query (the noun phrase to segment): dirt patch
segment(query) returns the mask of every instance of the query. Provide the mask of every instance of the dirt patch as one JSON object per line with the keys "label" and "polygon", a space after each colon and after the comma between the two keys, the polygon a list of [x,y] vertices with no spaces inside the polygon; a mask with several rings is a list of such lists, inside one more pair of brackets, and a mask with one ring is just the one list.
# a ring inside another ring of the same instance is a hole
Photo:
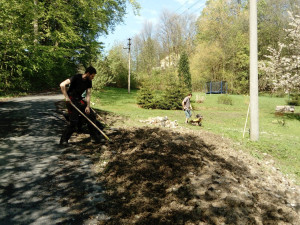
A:
{"label": "dirt patch", "polygon": [[99,173],[99,180],[103,182],[106,189],[106,202],[98,204],[98,208],[106,212],[111,218],[102,224],[251,224],[299,224],[299,205],[294,201],[298,198],[299,190],[292,186],[281,174],[272,173],[262,169],[262,165],[249,161],[250,157],[242,153],[229,148],[228,143],[219,136],[206,134],[208,138],[191,134],[186,134],[164,130],[157,128],[144,128],[126,130],[122,129],[110,135],[113,142],[99,149],[101,153],[97,169]]}
{"label": "dirt patch", "polygon": [[[82,142],[77,146],[83,155],[92,155],[95,162],[94,170],[98,175],[98,179],[105,191],[105,200],[95,204],[99,211],[104,211],[108,219],[97,223],[102,224],[300,224],[300,202],[299,198],[300,194],[299,186],[293,185],[275,166],[273,161],[260,161],[239,150],[234,149],[229,141],[217,135],[202,131],[180,131],[149,127],[140,128],[117,128],[104,130],[112,141],[96,145],[89,144]],[[111,115],[101,115],[106,123],[112,125],[116,119]]]}

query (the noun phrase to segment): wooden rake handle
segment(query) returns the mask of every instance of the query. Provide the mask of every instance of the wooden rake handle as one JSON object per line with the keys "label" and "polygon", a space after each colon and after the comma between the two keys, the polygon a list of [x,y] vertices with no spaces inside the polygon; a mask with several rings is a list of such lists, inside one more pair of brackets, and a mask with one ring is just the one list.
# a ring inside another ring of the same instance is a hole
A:
{"label": "wooden rake handle", "polygon": [[109,142],[110,140],[104,132],[100,130],[98,126],[94,123],[83,113],[74,105],[72,101],[70,101],[70,104],[85,118],[99,131]]}

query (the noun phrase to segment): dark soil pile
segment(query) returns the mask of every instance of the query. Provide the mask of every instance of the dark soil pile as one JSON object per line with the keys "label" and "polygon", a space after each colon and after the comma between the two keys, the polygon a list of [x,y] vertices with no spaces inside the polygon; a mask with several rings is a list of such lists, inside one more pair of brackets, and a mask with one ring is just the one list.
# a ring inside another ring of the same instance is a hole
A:
{"label": "dark soil pile", "polygon": [[109,135],[113,142],[102,148],[98,166],[99,178],[103,183],[106,190],[106,202],[98,204],[99,210],[103,210],[111,219],[102,224],[300,224],[299,215],[299,188],[292,187],[290,183],[276,170],[273,174],[253,159],[245,154],[229,148],[225,140],[215,135],[204,133],[201,137],[191,134],[185,134],[154,128],[144,128],[129,130],[122,129]]}
{"label": "dark soil pile", "polygon": [[[229,141],[219,136],[201,130],[197,131],[170,130],[150,127],[134,128],[125,127],[104,130],[112,141],[94,145],[83,140],[89,136],[82,134],[70,140],[78,143],[76,148],[82,154],[95,160],[94,169],[104,190],[104,201],[100,201],[95,204],[99,212],[103,211],[107,217],[98,224],[143,224],[147,225],[156,224],[291,224],[300,224],[300,191],[299,186],[294,185],[276,168],[273,160],[267,156],[264,160],[259,160],[233,147]],[[101,114],[106,124],[112,125],[116,119],[113,115]]]}

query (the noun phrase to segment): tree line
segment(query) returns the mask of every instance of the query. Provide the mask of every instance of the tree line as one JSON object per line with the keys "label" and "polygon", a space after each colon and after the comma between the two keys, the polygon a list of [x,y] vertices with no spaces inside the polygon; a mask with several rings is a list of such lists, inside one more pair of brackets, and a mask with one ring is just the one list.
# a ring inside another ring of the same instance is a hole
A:
{"label": "tree line", "polygon": [[[112,85],[118,87],[127,87],[128,65],[128,52],[124,49],[126,43],[116,43],[107,54],[103,54],[101,44],[97,41],[99,37],[112,31],[116,25],[121,23],[127,8],[127,0],[91,0],[87,1],[71,0],[0,0],[0,58],[0,91],[25,91],[45,89],[55,87],[63,79],[75,73],[79,67],[84,67],[93,64],[101,76],[96,76],[94,87],[100,89],[106,85]],[[187,89],[203,91],[207,81],[227,81],[229,92],[234,93],[248,93],[249,87],[249,0],[208,0],[199,17],[188,13],[178,13],[166,10],[161,12],[156,25],[146,20],[140,33],[132,38],[131,54],[132,76],[131,87],[138,87],[146,86],[159,90],[164,90],[174,83],[187,83]],[[270,92],[292,92],[299,89],[299,30],[300,0],[258,0],[258,45],[260,66],[259,75],[259,90]],[[187,65],[181,64],[181,68],[189,68],[186,72],[190,77],[181,78],[179,66],[182,56]],[[135,10],[139,8],[138,3],[133,0],[129,0]]]}
{"label": "tree line", "polygon": [[[230,93],[248,93],[249,89],[249,0],[208,0],[200,16],[189,14],[179,14],[166,10],[162,11],[159,17],[159,22],[155,25],[148,21],[145,22],[143,27],[139,34],[132,38],[132,66],[133,82],[138,86],[151,85],[157,89],[165,89],[172,82],[181,80],[178,70],[181,55],[187,55],[191,76],[192,90],[203,90],[207,81],[227,81]],[[258,45],[260,66],[259,77],[259,90],[268,92],[281,91],[287,92],[287,88],[281,85],[279,78],[286,77],[292,77],[287,84],[295,83],[299,76],[299,30],[300,0],[258,0]],[[111,85],[127,87],[126,77],[128,73],[127,66],[127,53],[123,48],[126,43],[117,43],[104,58],[110,71]],[[299,90],[299,84],[293,85],[288,89]],[[278,58],[280,54],[281,63],[275,62],[272,58]],[[293,60],[293,65],[287,66],[286,62]],[[288,72],[291,67],[293,72],[289,76]],[[282,50],[283,42],[286,47]],[[273,66],[273,70],[269,69]]]}
{"label": "tree line", "polygon": [[[127,0],[91,0],[87,1],[71,0],[0,0],[0,71],[0,92],[17,91],[24,91],[43,90],[57,86],[58,82],[67,77],[75,73],[79,66],[87,66],[94,62],[100,53],[102,45],[97,40],[99,36],[104,35],[114,29],[115,25],[121,22],[126,12]],[[128,1],[138,10],[138,4],[133,0]]]}

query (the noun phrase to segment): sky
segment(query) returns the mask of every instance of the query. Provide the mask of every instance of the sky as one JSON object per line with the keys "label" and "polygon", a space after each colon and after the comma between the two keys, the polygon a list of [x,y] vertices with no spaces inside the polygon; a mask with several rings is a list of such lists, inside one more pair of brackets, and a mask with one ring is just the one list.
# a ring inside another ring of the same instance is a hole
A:
{"label": "sky", "polygon": [[116,43],[127,43],[128,38],[133,38],[137,34],[139,34],[142,30],[143,25],[146,21],[151,22],[154,26],[157,24],[160,15],[163,10],[167,10],[179,14],[192,13],[199,16],[201,12],[205,5],[206,0],[136,0],[141,6],[139,15],[134,15],[133,7],[129,6],[127,9],[127,14],[124,19],[123,23],[117,25],[114,32],[104,37],[99,38],[99,42],[100,41],[104,43],[105,51],[107,51]]}

